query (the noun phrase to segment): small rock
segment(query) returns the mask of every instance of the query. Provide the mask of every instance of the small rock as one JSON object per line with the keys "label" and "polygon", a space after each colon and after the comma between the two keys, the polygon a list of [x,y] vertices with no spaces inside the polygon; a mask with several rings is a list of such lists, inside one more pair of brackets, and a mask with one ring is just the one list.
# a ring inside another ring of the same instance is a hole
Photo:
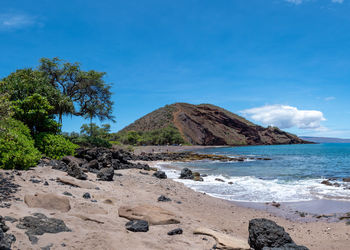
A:
{"label": "small rock", "polygon": [[230,182],[227,183],[231,185],[234,183],[230,181]]}
{"label": "small rock", "polygon": [[166,234],[171,235],[182,234],[183,232],[184,231],[180,228],[176,228],[176,229],[170,231]]}
{"label": "small rock", "polygon": [[41,248],[41,250],[50,250],[53,245],[52,243],[46,246]]}
{"label": "small rock", "polygon": [[72,196],[72,194],[66,191],[62,193],[64,194],[62,195],[71,196]]}
{"label": "small rock", "polygon": [[328,186],[332,186],[332,183],[327,180],[325,180],[320,183]]}
{"label": "small rock", "polygon": [[84,193],[83,196],[84,199],[91,199],[91,197],[90,193]]}
{"label": "small rock", "polygon": [[167,179],[167,176],[164,171],[157,171],[152,175],[155,177],[161,179]]}
{"label": "small rock", "polygon": [[134,220],[127,222],[125,225],[127,230],[134,232],[147,232],[149,229],[149,225],[147,221],[141,220]]}
{"label": "small rock", "polygon": [[46,180],[43,185],[48,186],[49,184]]}
{"label": "small rock", "polygon": [[341,179],[344,181],[342,182],[350,182],[350,177],[345,178]]}
{"label": "small rock", "polygon": [[158,196],[158,202],[167,202],[171,201],[171,199],[163,195],[162,194],[159,198]]}
{"label": "small rock", "polygon": [[187,168],[186,168],[182,169],[182,170],[180,174],[180,179],[192,179],[194,178],[193,174],[191,170]]}
{"label": "small rock", "polygon": [[90,201],[96,203],[98,201],[96,200],[92,200]]}
{"label": "small rock", "polygon": [[219,178],[215,178],[215,180],[221,182],[225,182],[225,181]]}
{"label": "small rock", "polygon": [[40,180],[36,179],[30,179],[31,182],[36,184],[42,182]]}

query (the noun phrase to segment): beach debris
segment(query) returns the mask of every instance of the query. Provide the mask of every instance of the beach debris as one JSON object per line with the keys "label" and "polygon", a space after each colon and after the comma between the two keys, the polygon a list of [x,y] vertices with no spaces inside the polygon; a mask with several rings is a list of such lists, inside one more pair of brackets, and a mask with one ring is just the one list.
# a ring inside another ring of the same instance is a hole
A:
{"label": "beach debris", "polygon": [[194,230],[193,234],[198,234],[207,235],[212,237],[216,240],[217,244],[216,243],[216,248],[221,249],[234,249],[249,250],[250,248],[249,244],[248,243],[245,239],[230,235],[219,232],[208,228],[201,227]]}
{"label": "beach debris", "polygon": [[158,197],[158,202],[167,202],[171,201],[171,199],[163,195],[162,195]]}
{"label": "beach debris", "polygon": [[90,193],[87,192],[83,194],[83,198],[86,199],[91,199],[91,197]]}
{"label": "beach debris", "polygon": [[152,175],[155,177],[161,179],[167,179],[167,176],[164,171],[157,171]]}
{"label": "beach debris", "polygon": [[34,213],[33,216],[27,216],[20,219],[18,224],[16,226],[17,228],[26,230],[26,233],[29,239],[32,243],[32,244],[36,244],[38,240],[37,235],[42,235],[46,233],[51,233],[53,234],[63,232],[70,232],[71,230],[65,225],[64,221],[59,219],[46,217],[44,214],[38,213]]}
{"label": "beach debris", "polygon": [[114,171],[115,170],[111,167],[105,167],[107,168],[102,168],[97,174],[97,178],[98,178],[103,181],[113,181]]}
{"label": "beach debris", "polygon": [[177,216],[171,212],[162,208],[156,206],[148,205],[140,205],[135,207],[125,206],[120,207],[118,211],[119,216],[130,220],[143,220],[147,221],[150,225],[157,225],[176,224],[180,223],[180,222]]}
{"label": "beach debris", "polygon": [[125,225],[127,230],[134,232],[147,232],[149,229],[149,223],[147,221],[143,220],[134,220],[127,222]]}
{"label": "beach debris", "polygon": [[258,219],[253,219],[249,221],[249,237],[248,242],[251,247],[256,250],[279,248],[287,249],[308,250],[305,246],[297,246],[290,236],[284,229],[284,228],[278,225],[273,221],[263,218]]}
{"label": "beach debris", "polygon": [[192,171],[188,168],[184,168],[183,170],[182,168],[180,175],[180,179],[193,179],[194,177]]}
{"label": "beach debris", "polygon": [[271,205],[277,208],[278,208],[282,205],[280,203],[273,201],[272,201]]}
{"label": "beach debris", "polygon": [[68,212],[71,208],[70,203],[68,198],[63,196],[59,196],[53,193],[44,194],[42,193],[37,193],[33,195],[26,194],[24,198],[24,202],[26,203],[28,207],[35,208],[41,208],[51,210],[58,210],[62,212]]}
{"label": "beach debris", "polygon": [[14,235],[5,233],[9,230],[9,227],[7,226],[6,225],[3,217],[1,215],[0,217],[0,249],[3,250],[10,250],[11,248],[12,243],[16,241],[16,239]]}
{"label": "beach debris", "polygon": [[100,224],[104,224],[104,222],[90,217],[80,214],[73,214],[73,216],[74,216],[81,219],[85,221],[89,221],[94,222]]}
{"label": "beach debris", "polygon": [[183,232],[184,231],[180,228],[175,228],[177,229],[174,229],[168,232],[167,234],[171,236],[173,235],[182,234]]}
{"label": "beach debris", "polygon": [[62,183],[68,185],[75,187],[77,187],[87,189],[96,189],[97,187],[93,184],[90,182],[86,181],[82,181],[68,177],[60,177],[56,179],[58,180],[57,181]]}

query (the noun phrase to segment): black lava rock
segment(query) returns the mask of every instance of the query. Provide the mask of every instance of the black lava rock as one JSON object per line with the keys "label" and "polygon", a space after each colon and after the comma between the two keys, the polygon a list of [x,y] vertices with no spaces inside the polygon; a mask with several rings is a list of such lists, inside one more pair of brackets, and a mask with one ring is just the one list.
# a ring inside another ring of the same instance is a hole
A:
{"label": "black lava rock", "polygon": [[162,194],[159,198],[158,196],[158,202],[167,202],[171,201],[171,199],[163,195]]}
{"label": "black lava rock", "polygon": [[91,197],[90,193],[84,193],[83,196],[84,199],[91,199]]}
{"label": "black lava rock", "polygon": [[185,169],[182,169],[180,176],[180,179],[192,179],[194,178],[193,174],[191,170],[187,168],[183,168]]}
{"label": "black lava rock", "polygon": [[182,234],[183,232],[184,231],[180,228],[176,228],[176,229],[170,231],[166,234],[171,235]]}
{"label": "black lava rock", "polygon": [[134,232],[147,232],[149,229],[149,225],[147,221],[141,220],[134,220],[127,222],[125,225],[127,230]]}
{"label": "black lava rock", "polygon": [[105,181],[113,181],[114,171],[115,170],[111,167],[109,168],[102,168],[97,174],[97,176],[100,180]]}
{"label": "black lava rock", "polygon": [[11,248],[12,243],[16,241],[16,239],[14,235],[5,233],[10,229],[6,226],[6,225],[4,220],[2,216],[0,216],[0,249],[3,250],[10,250]]}
{"label": "black lava rock", "polygon": [[153,175],[153,176],[158,178],[161,179],[167,179],[167,176],[164,171],[156,171]]}
{"label": "black lava rock", "polygon": [[308,248],[301,246],[296,245],[290,236],[287,232],[285,232],[284,228],[278,225],[273,221],[263,218],[259,219],[254,219],[249,221],[249,235],[248,242],[251,247],[256,250],[281,249],[286,249],[284,250],[290,249],[307,250]]}
{"label": "black lava rock", "polygon": [[87,178],[87,176],[83,171],[83,169],[79,167],[79,166],[76,162],[72,162],[68,165],[67,170],[68,175],[69,175],[77,179],[84,180],[88,179]]}
{"label": "black lava rock", "polygon": [[28,216],[21,218],[19,222],[16,226],[18,228],[27,230],[26,233],[30,241],[34,244],[38,241],[37,237],[34,236],[36,235],[42,235],[45,233],[52,233],[69,232],[71,231],[65,224],[62,220],[53,218],[49,218],[47,217],[43,214],[39,213],[35,213],[34,216]]}
{"label": "black lava rock", "polygon": [[71,196],[72,196],[72,194],[66,191],[62,193],[64,194],[62,195]]}

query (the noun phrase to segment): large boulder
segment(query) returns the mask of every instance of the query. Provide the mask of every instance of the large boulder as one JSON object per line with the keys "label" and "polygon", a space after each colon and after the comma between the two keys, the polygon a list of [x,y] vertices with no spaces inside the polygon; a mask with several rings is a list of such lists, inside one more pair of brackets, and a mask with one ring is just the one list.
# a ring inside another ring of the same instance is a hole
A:
{"label": "large boulder", "polygon": [[200,234],[207,235],[212,237],[216,240],[217,244],[217,248],[222,249],[232,249],[247,250],[251,249],[246,239],[244,239],[237,237],[212,230],[213,229],[206,228],[200,227],[202,228],[198,228],[192,233],[196,234]]}
{"label": "large boulder", "polygon": [[285,232],[284,228],[278,225],[273,221],[263,218],[255,219],[249,221],[249,237],[248,242],[251,247],[256,250],[260,250],[265,249],[263,250],[274,249],[288,249],[307,250],[308,248],[301,246],[296,245],[290,236],[287,232]]}
{"label": "large boulder", "polygon": [[177,216],[171,212],[162,208],[156,206],[148,205],[141,205],[134,207],[124,206],[119,208],[118,213],[120,217],[126,218],[130,220],[143,220],[147,221],[150,225],[158,225],[175,224],[180,223],[180,222]]}
{"label": "large boulder", "polygon": [[26,203],[28,207],[35,208],[41,208],[49,210],[58,210],[62,212],[68,212],[71,208],[69,200],[69,198],[63,196],[59,196],[55,194],[52,193],[44,194],[37,193],[33,195],[26,194],[24,198],[24,202]]}
{"label": "large boulder", "polygon": [[75,162],[70,162],[67,168],[67,174],[77,179],[81,180],[85,180],[87,179],[87,175],[84,173],[83,169],[79,167],[79,165]]}
{"label": "large boulder", "polygon": [[180,179],[192,179],[194,178],[193,174],[191,170],[187,168],[183,168],[185,169],[182,169],[180,176]]}
{"label": "large boulder", "polygon": [[100,180],[105,181],[113,181],[114,171],[113,167],[108,167],[110,168],[102,168],[97,174],[97,176]]}

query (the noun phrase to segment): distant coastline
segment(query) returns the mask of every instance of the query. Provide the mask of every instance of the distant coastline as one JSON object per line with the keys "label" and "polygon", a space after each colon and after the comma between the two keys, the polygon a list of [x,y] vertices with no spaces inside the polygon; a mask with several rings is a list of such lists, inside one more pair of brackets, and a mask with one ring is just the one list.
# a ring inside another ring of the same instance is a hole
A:
{"label": "distant coastline", "polygon": [[300,138],[304,140],[309,141],[316,143],[350,143],[350,139],[335,138],[327,137],[320,137],[304,136],[300,136]]}

